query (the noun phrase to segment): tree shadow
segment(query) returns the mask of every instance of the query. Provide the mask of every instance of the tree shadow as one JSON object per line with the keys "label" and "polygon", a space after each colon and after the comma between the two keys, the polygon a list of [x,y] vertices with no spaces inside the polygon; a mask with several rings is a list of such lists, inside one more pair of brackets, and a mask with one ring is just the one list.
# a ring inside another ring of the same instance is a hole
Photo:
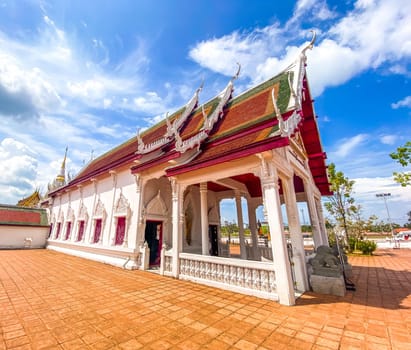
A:
{"label": "tree shadow", "polygon": [[[352,291],[347,290],[344,297],[308,292],[304,293],[296,302],[296,306],[301,306],[317,304],[342,303],[347,303],[394,310],[403,309],[411,309],[411,249],[402,250],[381,249],[376,251],[374,255],[370,257],[365,256],[355,257],[349,257],[349,261],[352,265],[352,276],[348,279],[354,283],[356,290]],[[366,259],[374,259],[371,261]]]}

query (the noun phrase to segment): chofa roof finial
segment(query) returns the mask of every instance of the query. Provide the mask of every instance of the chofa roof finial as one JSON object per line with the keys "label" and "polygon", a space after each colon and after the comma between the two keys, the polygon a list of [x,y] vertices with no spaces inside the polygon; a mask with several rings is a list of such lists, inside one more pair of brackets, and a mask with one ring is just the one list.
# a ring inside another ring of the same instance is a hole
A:
{"label": "chofa roof finial", "polygon": [[241,69],[241,64],[237,62],[235,63],[239,66],[238,67],[236,74],[232,77],[232,81],[237,79],[240,73]]}
{"label": "chofa roof finial", "polygon": [[310,30],[310,31],[312,34],[312,38],[309,44],[302,50],[302,54],[305,55],[305,52],[309,49],[311,50],[313,47],[316,40],[316,32],[314,30]]}

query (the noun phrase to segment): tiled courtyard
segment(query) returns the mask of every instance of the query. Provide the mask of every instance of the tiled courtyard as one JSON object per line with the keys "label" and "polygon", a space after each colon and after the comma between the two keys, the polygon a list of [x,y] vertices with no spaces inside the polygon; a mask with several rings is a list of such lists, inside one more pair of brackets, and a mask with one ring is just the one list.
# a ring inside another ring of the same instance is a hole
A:
{"label": "tiled courtyard", "polygon": [[350,262],[353,266],[353,279],[358,291],[347,293],[346,297],[337,297],[307,293],[298,300],[296,307],[284,307],[275,302],[216,289],[160,276],[150,272],[130,271],[46,250],[34,250],[0,251],[0,349],[230,349],[411,349],[411,249],[388,250],[378,250],[374,257],[350,257]]}

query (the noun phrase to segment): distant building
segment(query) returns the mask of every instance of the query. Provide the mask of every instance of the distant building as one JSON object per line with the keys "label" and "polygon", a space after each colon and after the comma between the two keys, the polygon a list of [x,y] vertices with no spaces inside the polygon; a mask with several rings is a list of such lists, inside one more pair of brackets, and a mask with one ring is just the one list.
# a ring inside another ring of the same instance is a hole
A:
{"label": "distant building", "polygon": [[47,212],[45,209],[18,207],[20,206],[4,205],[0,204],[0,249],[42,248],[44,248],[50,231],[48,221]]}
{"label": "distant building", "polygon": [[40,195],[39,189],[36,189],[32,194],[26,197],[19,201],[18,201],[17,205],[18,207],[35,208],[39,208],[41,200],[42,200],[41,193]]}
{"label": "distant building", "polygon": [[[287,69],[233,98],[234,84],[239,72],[230,81],[221,93],[206,103],[199,103],[200,86],[187,104],[145,132],[134,137],[90,162],[70,181],[66,182],[63,171],[55,180],[43,205],[49,206],[52,231],[48,243],[48,248],[129,268],[158,268],[161,274],[194,281],[277,300],[282,304],[291,305],[295,303],[295,290],[304,291],[308,289],[307,269],[305,262],[303,237],[298,212],[297,202],[307,202],[315,246],[328,243],[321,206],[321,195],[331,195],[325,164],[326,156],[322,148],[312,99],[305,68],[307,47]],[[220,239],[220,201],[226,198],[236,198],[240,251],[238,258],[231,257],[227,244]],[[271,237],[270,245],[260,246],[257,231],[256,208],[263,206]],[[247,200],[251,245],[245,242],[240,198]],[[291,244],[287,246],[283,225],[281,204],[286,205]],[[292,246],[292,255],[287,249]]]}

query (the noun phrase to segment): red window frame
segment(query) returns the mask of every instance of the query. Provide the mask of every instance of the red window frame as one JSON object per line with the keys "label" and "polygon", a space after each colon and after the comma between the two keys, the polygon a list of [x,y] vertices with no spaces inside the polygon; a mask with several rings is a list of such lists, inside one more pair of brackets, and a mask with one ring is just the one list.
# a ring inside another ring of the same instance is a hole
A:
{"label": "red window frame", "polygon": [[85,222],[84,220],[80,220],[79,222],[79,226],[78,231],[77,241],[81,241],[83,240],[84,230]]}
{"label": "red window frame", "polygon": [[122,245],[124,242],[125,233],[126,223],[126,217],[117,217],[116,232],[115,241],[115,245]]}
{"label": "red window frame", "polygon": [[66,229],[65,240],[68,240],[70,238],[71,228],[71,221],[68,221],[67,224]]}
{"label": "red window frame", "polygon": [[96,219],[95,221],[95,225],[94,234],[93,243],[98,243],[100,239],[102,228],[102,219]]}
{"label": "red window frame", "polygon": [[57,224],[56,235],[55,239],[58,239],[60,235],[61,227],[61,222],[58,222]]}

